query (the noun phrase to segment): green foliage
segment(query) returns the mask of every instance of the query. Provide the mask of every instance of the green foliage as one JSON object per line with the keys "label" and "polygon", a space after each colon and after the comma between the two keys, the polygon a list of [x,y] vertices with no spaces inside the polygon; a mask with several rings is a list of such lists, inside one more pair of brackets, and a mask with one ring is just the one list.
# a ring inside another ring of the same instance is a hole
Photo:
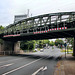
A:
{"label": "green foliage", "polygon": [[35,43],[38,44],[39,44],[39,40],[35,40]]}
{"label": "green foliage", "polygon": [[[74,51],[69,49],[68,52],[72,52]],[[65,52],[65,50],[61,50],[61,52]],[[66,51],[67,53],[67,50]]]}
{"label": "green foliage", "polygon": [[[50,43],[50,41],[48,40],[33,40],[31,41],[21,41],[20,46],[21,49],[24,50],[34,50],[35,48],[35,44],[38,44],[39,46],[39,48],[43,48],[44,46],[45,45]],[[54,43],[53,41],[51,45],[52,45],[53,47]]]}
{"label": "green foliage", "polygon": [[50,40],[50,44],[49,42],[50,46],[54,46],[55,44],[55,42],[51,41]]}
{"label": "green foliage", "polygon": [[68,43],[72,45],[72,49],[73,48],[74,40],[74,38],[66,38],[67,42]]}
{"label": "green foliage", "polygon": [[60,44],[64,45],[62,44],[64,44],[63,40],[56,39],[55,41],[55,45],[58,46]]}
{"label": "green foliage", "polygon": [[44,40],[44,44],[49,44],[50,41],[48,40]]}
{"label": "green foliage", "polygon": [[2,26],[0,26],[0,33],[4,33],[1,31],[5,28]]}
{"label": "green foliage", "polygon": [[35,40],[35,43],[39,45],[39,48],[42,48],[46,46],[47,43],[48,45],[50,41],[46,39],[47,40]]}
{"label": "green foliage", "polygon": [[41,39],[39,42],[39,48],[43,48],[43,41]]}
{"label": "green foliage", "polygon": [[20,46],[21,49],[24,50],[33,50],[35,47],[35,41],[33,40],[31,41],[21,41]]}
{"label": "green foliage", "polygon": [[4,29],[4,27],[2,26],[0,26],[0,30]]}

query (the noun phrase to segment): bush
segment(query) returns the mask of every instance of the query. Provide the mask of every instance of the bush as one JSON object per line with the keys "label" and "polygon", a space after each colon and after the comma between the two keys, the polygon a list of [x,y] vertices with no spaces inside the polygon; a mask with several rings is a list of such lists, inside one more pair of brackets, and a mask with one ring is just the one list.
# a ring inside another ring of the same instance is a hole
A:
{"label": "bush", "polygon": [[33,41],[22,41],[20,44],[20,48],[23,50],[34,50],[35,46],[35,42]]}

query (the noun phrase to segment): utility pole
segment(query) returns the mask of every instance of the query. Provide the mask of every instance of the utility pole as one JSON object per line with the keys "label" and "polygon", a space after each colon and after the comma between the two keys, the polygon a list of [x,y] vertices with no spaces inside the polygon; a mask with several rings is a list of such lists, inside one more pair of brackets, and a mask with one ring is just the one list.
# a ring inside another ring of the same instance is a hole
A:
{"label": "utility pole", "polygon": [[65,59],[66,57],[66,50],[67,44],[66,43],[64,44],[65,48]]}

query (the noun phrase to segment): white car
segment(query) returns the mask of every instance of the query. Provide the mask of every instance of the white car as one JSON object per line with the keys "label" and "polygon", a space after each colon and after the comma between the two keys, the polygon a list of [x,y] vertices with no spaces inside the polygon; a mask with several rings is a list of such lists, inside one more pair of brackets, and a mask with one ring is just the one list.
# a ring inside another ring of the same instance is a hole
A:
{"label": "white car", "polygon": [[44,50],[45,49],[40,49],[40,52],[43,52]]}
{"label": "white car", "polygon": [[36,48],[35,51],[38,51]]}

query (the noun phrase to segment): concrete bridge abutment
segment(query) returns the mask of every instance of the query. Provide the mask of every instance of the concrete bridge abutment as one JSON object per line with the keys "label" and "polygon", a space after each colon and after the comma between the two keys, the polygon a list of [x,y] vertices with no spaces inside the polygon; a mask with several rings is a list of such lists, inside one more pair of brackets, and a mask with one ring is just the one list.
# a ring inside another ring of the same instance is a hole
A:
{"label": "concrete bridge abutment", "polygon": [[12,42],[14,41],[3,41],[2,45],[1,43],[0,46],[0,52],[4,51],[7,52],[12,52],[12,54],[15,53],[19,53],[20,51],[20,41]]}

